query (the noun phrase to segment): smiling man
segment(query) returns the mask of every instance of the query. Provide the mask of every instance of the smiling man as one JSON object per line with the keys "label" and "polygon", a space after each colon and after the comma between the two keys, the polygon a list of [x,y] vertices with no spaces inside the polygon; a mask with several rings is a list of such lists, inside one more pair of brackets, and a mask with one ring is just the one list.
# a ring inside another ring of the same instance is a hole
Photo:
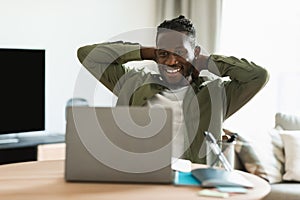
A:
{"label": "smiling man", "polygon": [[[251,99],[266,83],[269,75],[265,69],[245,59],[215,55],[206,56],[201,53],[201,47],[196,45],[196,31],[191,21],[182,16],[170,20],[166,20],[157,27],[156,47],[145,47],[138,43],[115,42],[90,45],[79,48],[78,53],[78,58],[88,71],[118,97],[117,105],[140,106],[160,106],[171,107],[173,111],[173,156],[187,159],[199,163],[206,163],[205,152],[204,131],[211,131],[219,140],[221,137],[222,123]],[[157,64],[160,74],[155,74],[144,71],[124,68],[124,64],[130,61],[139,61],[141,60],[154,60]],[[220,77],[230,77],[227,82],[220,78],[208,81],[199,75],[202,70],[207,70]]]}

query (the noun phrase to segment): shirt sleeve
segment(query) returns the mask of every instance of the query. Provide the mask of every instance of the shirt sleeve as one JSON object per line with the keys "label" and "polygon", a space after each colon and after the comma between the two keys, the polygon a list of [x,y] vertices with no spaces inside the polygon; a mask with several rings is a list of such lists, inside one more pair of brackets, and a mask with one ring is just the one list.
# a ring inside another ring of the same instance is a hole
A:
{"label": "shirt sleeve", "polygon": [[79,60],[83,65],[93,76],[107,87],[111,91],[118,96],[119,89],[120,89],[122,84],[122,80],[125,81],[124,77],[126,73],[126,70],[123,65],[124,63],[135,60],[141,60],[140,49],[140,45],[136,43],[112,42],[114,43],[106,43],[96,44],[80,47],[77,52],[77,56]]}
{"label": "shirt sleeve", "polygon": [[224,83],[226,99],[227,100],[226,104],[227,106],[226,110],[225,119],[226,119],[238,110],[250,100],[254,96],[258,93],[261,88],[268,82],[269,76],[267,70],[259,66],[252,62],[249,62],[245,59],[239,59],[235,57],[229,57],[217,55],[210,55],[208,62],[208,70],[213,73],[221,77],[225,77],[229,76],[230,80]]}

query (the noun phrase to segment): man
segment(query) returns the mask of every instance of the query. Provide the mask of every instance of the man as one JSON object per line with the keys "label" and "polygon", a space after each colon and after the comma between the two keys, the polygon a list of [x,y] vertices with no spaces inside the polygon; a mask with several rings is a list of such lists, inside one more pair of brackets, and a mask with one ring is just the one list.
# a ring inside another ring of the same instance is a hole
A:
{"label": "man", "polygon": [[[251,99],[266,83],[268,79],[268,74],[266,70],[247,60],[215,55],[206,56],[202,54],[200,46],[196,46],[196,36],[195,29],[191,21],[182,16],[170,20],[166,20],[157,27],[156,48],[144,47],[138,44],[120,42],[96,44],[78,48],[78,58],[88,71],[99,80],[118,97],[117,105],[142,106],[154,106],[159,105],[173,107],[173,130],[174,134],[173,155],[177,157],[185,158],[198,163],[206,163],[205,152],[204,131],[211,131],[219,140],[221,137],[222,123]],[[158,64],[159,74],[147,73],[141,70],[128,70],[123,65],[126,61],[153,60]],[[198,75],[203,70],[207,70],[220,77],[229,77],[230,81],[225,81],[220,78],[210,81]]]}

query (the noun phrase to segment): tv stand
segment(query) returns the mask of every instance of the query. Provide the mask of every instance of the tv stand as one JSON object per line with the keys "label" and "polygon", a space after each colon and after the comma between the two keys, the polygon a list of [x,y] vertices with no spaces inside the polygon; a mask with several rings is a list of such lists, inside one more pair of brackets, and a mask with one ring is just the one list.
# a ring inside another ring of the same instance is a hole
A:
{"label": "tv stand", "polygon": [[0,135],[0,145],[15,143],[18,143],[20,141],[18,137],[17,138],[17,134],[3,134],[5,135]]}
{"label": "tv stand", "polygon": [[11,143],[2,143],[0,140],[0,164],[5,164],[18,162],[31,161],[36,161],[37,159],[37,149],[38,145],[42,144],[63,143],[65,140],[65,135],[63,134],[44,134],[46,135],[34,136],[21,136],[5,138],[3,141],[7,140],[7,141],[11,140]]}
{"label": "tv stand", "polygon": [[17,138],[6,138],[4,139],[0,138],[0,145],[5,144],[18,143],[19,141],[19,139]]}

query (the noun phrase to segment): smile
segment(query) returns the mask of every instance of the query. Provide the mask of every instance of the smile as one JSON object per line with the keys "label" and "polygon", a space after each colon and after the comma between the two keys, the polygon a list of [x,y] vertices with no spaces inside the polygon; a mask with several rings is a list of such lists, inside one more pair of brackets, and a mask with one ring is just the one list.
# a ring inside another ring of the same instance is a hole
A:
{"label": "smile", "polygon": [[169,73],[173,74],[178,72],[181,71],[182,67],[178,67],[180,68],[174,68],[176,69],[171,68],[167,68],[164,70],[168,73]]}

